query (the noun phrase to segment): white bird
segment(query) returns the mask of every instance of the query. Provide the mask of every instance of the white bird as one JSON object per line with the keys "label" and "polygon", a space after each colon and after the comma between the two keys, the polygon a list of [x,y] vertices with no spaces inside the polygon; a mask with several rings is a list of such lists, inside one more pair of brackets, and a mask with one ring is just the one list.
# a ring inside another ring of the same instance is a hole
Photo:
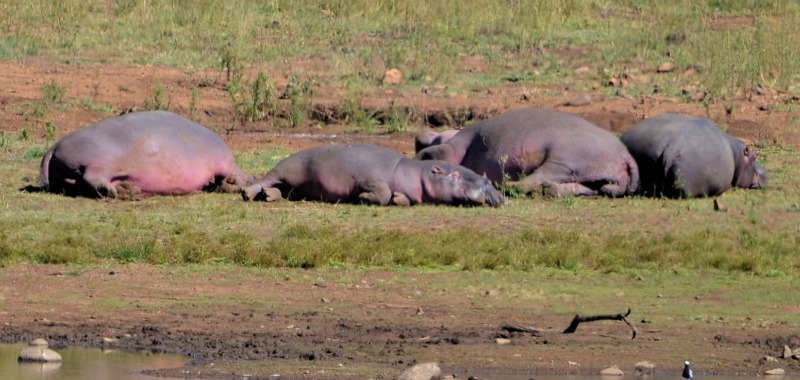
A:
{"label": "white bird", "polygon": [[685,361],[684,366],[683,373],[682,371],[682,376],[684,379],[693,380],[693,373],[690,367],[690,363],[689,361]]}

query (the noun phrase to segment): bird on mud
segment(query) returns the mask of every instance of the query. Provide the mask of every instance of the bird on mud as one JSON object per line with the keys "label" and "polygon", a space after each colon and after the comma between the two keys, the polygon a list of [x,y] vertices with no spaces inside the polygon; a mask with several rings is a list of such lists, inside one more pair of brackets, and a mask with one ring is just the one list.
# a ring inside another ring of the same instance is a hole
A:
{"label": "bird on mud", "polygon": [[682,376],[684,379],[693,380],[693,373],[690,367],[690,362],[685,360]]}

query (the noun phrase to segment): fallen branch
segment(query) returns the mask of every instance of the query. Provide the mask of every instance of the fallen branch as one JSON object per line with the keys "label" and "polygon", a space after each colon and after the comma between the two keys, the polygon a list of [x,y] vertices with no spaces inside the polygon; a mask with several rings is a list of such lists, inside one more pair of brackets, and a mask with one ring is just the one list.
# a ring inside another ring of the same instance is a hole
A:
{"label": "fallen branch", "polygon": [[534,336],[541,336],[541,331],[538,329],[515,325],[505,322],[501,327],[501,329],[510,332],[519,332],[530,333]]}
{"label": "fallen branch", "polygon": [[637,328],[626,318],[631,312],[630,307],[625,314],[598,315],[590,316],[581,316],[576,314],[569,326],[561,333],[566,334],[570,334],[575,332],[578,326],[582,322],[588,322],[602,320],[619,320],[624,322],[630,327],[632,331],[632,335],[631,339],[635,338],[637,334]]}

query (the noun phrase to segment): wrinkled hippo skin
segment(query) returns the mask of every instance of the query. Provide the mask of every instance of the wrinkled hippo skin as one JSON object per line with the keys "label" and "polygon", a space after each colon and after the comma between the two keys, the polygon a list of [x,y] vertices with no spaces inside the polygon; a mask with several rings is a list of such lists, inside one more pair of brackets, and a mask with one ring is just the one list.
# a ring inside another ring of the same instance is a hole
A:
{"label": "wrinkled hippo skin", "polygon": [[417,153],[417,158],[441,160],[462,165],[484,175],[498,185],[508,178],[507,186],[514,187],[528,194],[541,190],[546,194],[561,196],[569,194],[619,196],[635,192],[639,179],[636,163],[618,138],[609,132],[574,114],[548,109],[529,108],[514,110],[473,124],[461,130],[446,143],[424,149]]}
{"label": "wrinkled hippo skin", "polygon": [[68,134],[50,148],[41,162],[40,173],[44,191],[74,196],[132,199],[154,194],[173,195],[191,194],[203,190],[239,191],[245,184],[243,176],[226,144],[210,130],[181,116],[166,111],[146,111],[126,114],[108,119]]}
{"label": "wrinkled hippo skin", "polygon": [[445,143],[458,133],[458,130],[445,130],[440,132],[429,130],[424,131],[416,135],[415,140],[415,152],[418,152],[431,146],[438,145]]}
{"label": "wrinkled hippo skin", "polygon": [[740,140],[722,131],[708,119],[676,114],[664,114],[651,117],[638,123],[623,133],[620,138],[638,163],[641,178],[640,193],[649,196],[662,196],[674,198],[713,196],[721,194],[732,186],[747,188],[761,188],[766,185],[767,173],[756,161],[756,152]]}
{"label": "wrinkled hippo skin", "polygon": [[296,153],[281,161],[261,179],[254,184],[242,190],[243,200],[257,200],[274,201],[285,197],[292,200],[316,200],[334,203],[362,203],[382,205],[412,205],[422,203],[500,206],[504,200],[488,180],[463,167],[445,162],[413,160],[387,148],[366,144],[338,144],[320,146]]}

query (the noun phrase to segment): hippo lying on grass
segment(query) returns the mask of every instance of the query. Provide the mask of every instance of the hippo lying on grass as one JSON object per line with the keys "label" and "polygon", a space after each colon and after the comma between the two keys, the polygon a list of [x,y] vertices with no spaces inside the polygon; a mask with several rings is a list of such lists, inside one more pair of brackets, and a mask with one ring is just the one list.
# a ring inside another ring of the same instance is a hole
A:
{"label": "hippo lying on grass", "polygon": [[102,197],[130,199],[153,194],[180,195],[219,188],[224,191],[232,192],[237,191],[244,185],[243,176],[226,144],[210,130],[181,116],[163,111],[147,111],[127,114],[108,119],[68,134],[49,149],[44,156],[40,168],[43,190],[73,196]]}
{"label": "hippo lying on grass", "polygon": [[243,199],[273,201],[286,197],[293,200],[318,200],[327,202],[410,205],[427,203],[500,206],[504,200],[488,180],[463,167],[439,161],[418,161],[386,148],[367,144],[340,144],[319,146],[296,153],[281,161],[261,179],[254,184],[242,190]]}
{"label": "hippo lying on grass", "polygon": [[486,174],[496,185],[511,179],[506,185],[529,194],[540,189],[549,194],[559,196],[570,194],[619,196],[635,192],[639,179],[636,163],[620,140],[609,132],[576,115],[555,110],[530,108],[511,111],[473,124],[460,131],[446,143],[424,149],[417,153],[417,158],[440,160],[463,165],[479,174]]}
{"label": "hippo lying on grass", "polygon": [[722,131],[709,120],[685,115],[665,114],[645,119],[627,130],[620,138],[638,163],[641,178],[640,191],[643,195],[677,198],[712,196],[721,194],[732,186],[747,188],[761,188],[766,185],[767,173],[756,161],[756,153],[742,141]]}

